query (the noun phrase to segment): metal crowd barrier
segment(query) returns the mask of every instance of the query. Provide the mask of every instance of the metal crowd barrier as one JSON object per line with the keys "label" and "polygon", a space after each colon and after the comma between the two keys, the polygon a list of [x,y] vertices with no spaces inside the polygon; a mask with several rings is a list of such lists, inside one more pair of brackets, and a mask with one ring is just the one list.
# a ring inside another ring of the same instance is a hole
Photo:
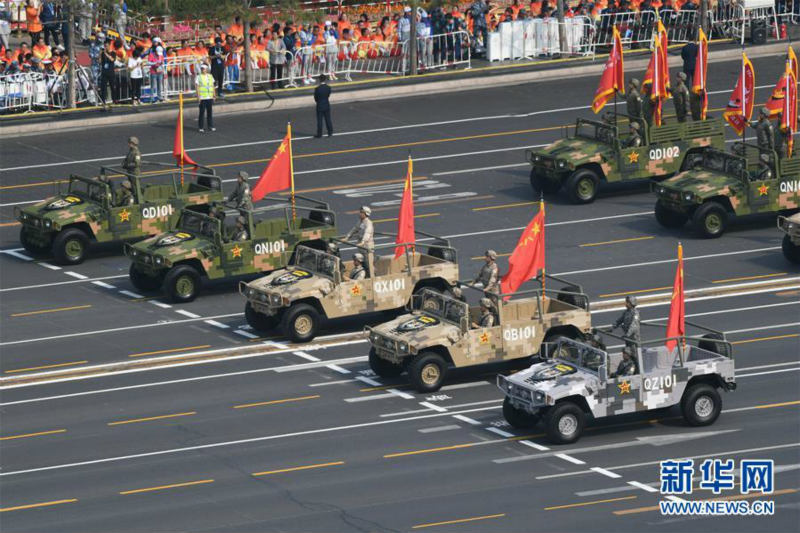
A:
{"label": "metal crowd barrier", "polygon": [[496,61],[530,59],[558,54],[581,55],[589,55],[593,53],[592,39],[594,35],[594,29],[588,17],[575,17],[570,19],[566,19],[563,26],[566,34],[567,50],[561,50],[560,35],[560,23],[555,19],[534,19],[521,21],[505,22],[498,25],[497,31],[489,33],[487,55],[489,61]]}
{"label": "metal crowd barrier", "polygon": [[[67,81],[67,74],[32,73],[28,72],[0,76],[0,113],[21,113],[41,110],[64,109],[67,105],[67,97],[66,93]],[[77,75],[76,86],[76,101],[80,104],[88,102],[92,104],[96,103],[96,96],[90,74],[85,67],[79,67],[75,70]]]}

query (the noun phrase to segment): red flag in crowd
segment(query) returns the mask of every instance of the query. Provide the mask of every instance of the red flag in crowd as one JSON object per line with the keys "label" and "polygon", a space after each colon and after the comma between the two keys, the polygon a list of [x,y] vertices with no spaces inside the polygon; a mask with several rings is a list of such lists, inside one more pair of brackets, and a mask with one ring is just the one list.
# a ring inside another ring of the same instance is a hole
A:
{"label": "red flag in crowd", "polygon": [[708,107],[707,78],[708,56],[708,39],[702,28],[699,28],[698,45],[698,50],[693,78],[693,83],[692,88],[693,92],[702,98],[701,119],[705,121]]}
{"label": "red flag in crowd", "polygon": [[509,259],[509,271],[501,278],[501,292],[508,295],[504,299],[510,298],[510,294],[516,291],[524,282],[537,276],[540,269],[544,276],[545,264],[545,211],[544,202],[540,200],[540,209],[538,213],[530,222],[522,234],[514,250]]}
{"label": "red flag in crowd", "polygon": [[666,346],[668,350],[672,350],[677,346],[678,342],[674,337],[681,337],[685,336],[685,306],[684,283],[683,258],[682,246],[679,242],[678,247],[678,263],[675,276],[669,313],[666,332],[667,341]]}
{"label": "red flag in crowd", "polygon": [[599,113],[614,93],[618,92],[624,95],[624,65],[620,33],[614,25],[613,30],[613,43],[611,52],[605,66],[599,85],[592,102],[592,108],[595,113]]}
{"label": "red flag in crowd", "polygon": [[176,160],[178,166],[182,167],[186,165],[190,165],[197,166],[197,163],[192,160],[186,153],[184,148],[183,129],[183,99],[182,94],[179,97],[179,110],[174,138],[173,149],[173,156]]}
{"label": "red flag in crowd", "polygon": [[270,193],[284,190],[288,188],[292,188],[292,197],[294,193],[293,168],[292,156],[291,133],[291,125],[287,125],[287,133],[274,155],[264,170],[261,174],[252,191],[252,200],[255,202],[260,200]]}
{"label": "red flag in crowd", "polygon": [[[398,222],[398,231],[396,240],[396,244],[415,242],[414,212],[413,199],[413,163],[409,154],[407,175],[400,207]],[[406,246],[397,246],[395,250],[395,258],[399,257],[406,251]],[[413,246],[409,245],[410,250],[413,251]]]}
{"label": "red flag in crowd", "polygon": [[738,79],[724,114],[725,119],[737,133],[738,135],[742,135],[748,122],[752,115],[754,100],[754,89],[755,83],[753,66],[743,51],[742,58],[742,68]]}

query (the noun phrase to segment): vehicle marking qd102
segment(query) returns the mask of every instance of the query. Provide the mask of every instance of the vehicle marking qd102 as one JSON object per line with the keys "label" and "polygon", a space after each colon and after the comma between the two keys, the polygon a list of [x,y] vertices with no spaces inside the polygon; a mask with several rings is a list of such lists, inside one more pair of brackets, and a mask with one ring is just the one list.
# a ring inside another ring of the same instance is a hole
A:
{"label": "vehicle marking qd102", "polygon": [[672,147],[656,148],[650,149],[649,154],[649,159],[652,160],[673,159],[680,156],[680,148],[677,146],[670,146]]}
{"label": "vehicle marking qd102", "polygon": [[149,219],[165,217],[173,215],[173,207],[170,203],[165,205],[147,206],[142,208],[142,217],[145,219]]}
{"label": "vehicle marking qd102", "polygon": [[503,334],[503,338],[507,341],[511,341],[526,340],[534,338],[536,333],[534,326],[527,326],[523,327],[515,328],[510,328],[504,329]]}
{"label": "vehicle marking qd102", "polygon": [[376,293],[394,292],[405,289],[406,284],[405,282],[405,278],[398,278],[400,279],[383,280],[379,280],[375,281],[374,285],[374,289]]}
{"label": "vehicle marking qd102", "polygon": [[643,383],[645,390],[658,390],[673,387],[677,380],[675,374],[670,375],[649,377],[644,378]]}
{"label": "vehicle marking qd102", "polygon": [[280,241],[264,242],[260,242],[255,244],[255,251],[256,255],[270,254],[282,252],[286,250],[286,245],[285,241],[281,240]]}

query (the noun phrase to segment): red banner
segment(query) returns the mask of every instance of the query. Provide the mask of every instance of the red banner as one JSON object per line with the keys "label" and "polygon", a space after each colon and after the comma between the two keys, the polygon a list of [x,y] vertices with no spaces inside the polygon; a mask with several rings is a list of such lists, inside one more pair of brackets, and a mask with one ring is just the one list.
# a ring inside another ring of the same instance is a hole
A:
{"label": "red banner", "polygon": [[738,135],[742,135],[752,115],[754,100],[754,93],[755,79],[753,66],[744,52],[742,55],[742,66],[740,74],[726,109],[724,113],[724,117]]}
{"label": "red banner", "polygon": [[188,165],[198,166],[186,153],[184,148],[183,129],[183,99],[181,94],[179,97],[179,111],[177,119],[173,145],[173,156],[176,160],[177,165],[181,167]]}
{"label": "red banner", "polygon": [[[400,209],[398,221],[398,231],[396,239],[396,244],[411,243],[415,242],[414,212],[413,199],[413,162],[409,155],[407,173]],[[395,250],[395,259],[401,256],[406,251],[406,246],[397,246]],[[413,253],[413,246],[408,246],[409,247]]]}
{"label": "red banner", "polygon": [[678,263],[675,275],[666,333],[667,340],[666,345],[667,349],[672,350],[677,346],[678,342],[675,337],[685,337],[685,309],[684,286],[683,258],[682,245],[678,244]]}
{"label": "red banner", "polygon": [[291,187],[293,190],[292,165],[291,132],[290,125],[287,134],[283,140],[252,190],[252,198],[253,202],[259,201],[267,195],[273,192],[281,191]]}
{"label": "red banner", "polygon": [[599,113],[613,95],[617,92],[624,95],[624,64],[620,34],[615,25],[613,31],[613,45],[604,69],[599,85],[592,102],[592,109],[595,113]]}
{"label": "red banner", "polygon": [[[532,219],[522,234],[509,260],[509,271],[501,278],[501,292],[509,295],[517,290],[524,282],[537,276],[540,269],[544,274],[545,264],[545,210],[543,201],[541,201],[539,213]],[[507,296],[503,299],[507,300],[511,296]]]}

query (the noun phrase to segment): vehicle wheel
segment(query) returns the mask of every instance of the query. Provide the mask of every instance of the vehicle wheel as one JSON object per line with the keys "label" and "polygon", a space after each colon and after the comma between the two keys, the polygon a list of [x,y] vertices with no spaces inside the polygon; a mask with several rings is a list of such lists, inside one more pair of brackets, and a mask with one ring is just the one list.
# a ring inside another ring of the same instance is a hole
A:
{"label": "vehicle wheel", "polygon": [[163,282],[163,277],[152,277],[142,272],[136,268],[135,264],[131,264],[129,271],[129,278],[133,286],[137,289],[143,291],[154,291],[160,288]]}
{"label": "vehicle wheel", "polygon": [[408,370],[409,378],[413,386],[420,392],[424,393],[437,391],[441,386],[444,380],[447,370],[447,362],[438,354],[431,352],[422,352],[415,357],[408,366]]}
{"label": "vehicle wheel", "polygon": [[566,444],[574,442],[581,436],[585,422],[585,415],[578,405],[569,401],[565,401],[556,405],[548,410],[545,421],[546,432],[549,439],[553,442],[559,444]]}
{"label": "vehicle wheel", "polygon": [[783,253],[787,260],[795,264],[800,264],[800,246],[793,243],[789,235],[784,235],[782,243],[782,249]]}
{"label": "vehicle wheel", "polygon": [[535,426],[539,420],[539,416],[524,411],[513,406],[508,397],[505,397],[503,405],[503,415],[507,422],[513,427],[519,429],[526,429]]}
{"label": "vehicle wheel", "polygon": [[253,330],[261,332],[267,332],[275,329],[278,324],[279,320],[278,316],[271,316],[258,312],[251,306],[250,302],[247,302],[245,308],[245,317],[248,324]]}
{"label": "vehicle wheel", "polygon": [[187,265],[179,265],[174,267],[166,274],[163,285],[163,290],[173,302],[184,303],[193,301],[196,297],[199,291],[201,282],[200,275],[194,267]]}
{"label": "vehicle wheel", "polygon": [[585,204],[593,202],[596,197],[598,187],[600,180],[596,173],[589,169],[577,169],[570,177],[566,184],[566,190],[572,202],[578,204]]}
{"label": "vehicle wheel", "polygon": [[706,238],[717,238],[721,236],[726,229],[728,222],[728,215],[724,208],[719,204],[712,201],[701,205],[695,212],[692,218],[692,223],[696,231]]}
{"label": "vehicle wheel", "polygon": [[718,390],[714,387],[705,383],[701,383],[690,386],[684,393],[681,403],[681,407],[683,416],[688,423],[693,426],[703,426],[712,424],[718,417],[721,411],[722,402]]}
{"label": "vehicle wheel", "polygon": [[662,201],[657,201],[654,210],[656,220],[663,227],[672,229],[684,227],[688,219],[688,215],[687,214],[674,211],[663,205]]}
{"label": "vehicle wheel", "polygon": [[43,255],[47,253],[50,247],[48,244],[42,245],[32,241],[29,237],[28,233],[24,227],[20,231],[20,241],[24,249],[31,254],[35,256]]}
{"label": "vehicle wheel", "polygon": [[576,294],[564,294],[567,293],[581,293],[580,288],[574,285],[566,285],[559,290],[561,291],[557,297],[558,300],[578,308],[584,308],[586,303],[583,298]]}
{"label": "vehicle wheel", "polygon": [[698,343],[698,348],[721,355],[725,357],[730,357],[729,349],[728,345],[722,342],[716,342],[724,340],[723,339],[722,335],[714,333],[710,333],[702,336],[702,339],[709,339],[707,340],[700,340]]}
{"label": "vehicle wheel", "polygon": [[556,192],[561,188],[561,184],[548,179],[540,174],[532,167],[530,174],[530,182],[534,192],[545,193],[552,193]]}
{"label": "vehicle wheel", "polygon": [[55,237],[53,245],[53,253],[57,263],[64,265],[73,265],[81,263],[85,259],[89,244],[89,238],[82,230],[75,228],[69,228],[62,231]]}
{"label": "vehicle wheel", "polygon": [[391,378],[399,376],[403,370],[403,366],[397,365],[378,356],[374,348],[371,348],[369,354],[369,364],[372,371],[381,378]]}
{"label": "vehicle wheel", "polygon": [[292,340],[296,342],[306,342],[312,340],[316,335],[320,321],[320,316],[317,310],[311,305],[304,303],[299,303],[291,306],[284,314],[282,321],[282,328],[285,335]]}

